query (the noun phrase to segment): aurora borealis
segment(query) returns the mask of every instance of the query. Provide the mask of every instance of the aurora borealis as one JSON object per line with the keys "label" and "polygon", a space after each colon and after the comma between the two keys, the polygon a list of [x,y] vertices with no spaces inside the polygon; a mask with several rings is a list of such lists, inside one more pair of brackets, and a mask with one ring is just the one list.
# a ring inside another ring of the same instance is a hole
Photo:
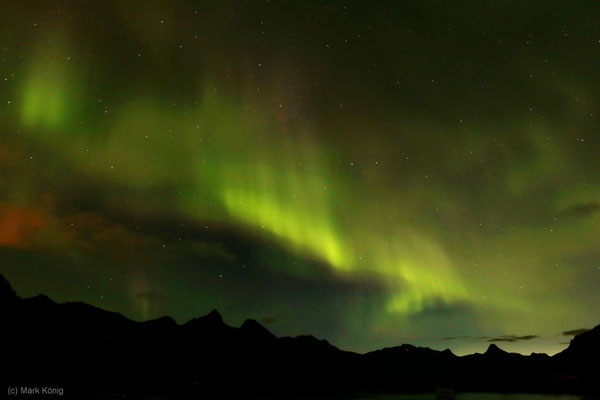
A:
{"label": "aurora borealis", "polygon": [[2,130],[0,145],[0,269],[22,297],[43,293],[60,302],[81,300],[141,320],[169,314],[181,323],[217,308],[229,324],[238,326],[247,318],[257,319],[277,335],[313,334],[342,348],[361,352],[407,343],[463,353],[483,350],[494,340],[510,351],[555,353],[566,347],[570,331],[600,324],[600,142],[597,119],[600,61],[600,4],[584,1],[479,2],[400,1],[362,2],[322,1],[87,1],[4,2],[0,7],[0,119]]}

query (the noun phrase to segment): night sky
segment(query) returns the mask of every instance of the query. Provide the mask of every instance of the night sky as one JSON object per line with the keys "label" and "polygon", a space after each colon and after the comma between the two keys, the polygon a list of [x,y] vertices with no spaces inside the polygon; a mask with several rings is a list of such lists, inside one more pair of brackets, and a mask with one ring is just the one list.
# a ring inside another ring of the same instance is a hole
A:
{"label": "night sky", "polygon": [[247,318],[256,319],[277,335],[313,334],[341,348],[361,352],[406,343],[464,353],[483,351],[493,341],[508,351],[556,353],[566,347],[574,331],[600,324],[600,3],[593,1],[267,1],[49,1],[1,2],[0,15],[0,269],[21,297],[43,293],[58,301],[83,301],[140,320],[170,315],[180,323],[218,308],[227,324],[238,326]]}

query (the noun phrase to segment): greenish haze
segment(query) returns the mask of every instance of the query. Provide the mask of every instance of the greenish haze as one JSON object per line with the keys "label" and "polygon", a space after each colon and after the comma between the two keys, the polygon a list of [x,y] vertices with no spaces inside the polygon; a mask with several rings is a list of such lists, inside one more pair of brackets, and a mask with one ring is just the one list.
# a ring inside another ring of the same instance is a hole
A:
{"label": "greenish haze", "polygon": [[23,296],[43,292],[62,300],[84,300],[142,320],[168,313],[181,322],[217,307],[234,326],[249,318],[263,320],[278,335],[314,334],[346,349],[364,351],[405,342],[464,353],[485,350],[490,340],[524,336],[534,339],[503,341],[502,346],[515,352],[558,352],[571,339],[562,332],[599,324],[600,150],[597,121],[600,28],[594,22],[600,11],[593,2],[492,3],[382,2],[373,5],[307,1],[292,4],[203,2],[199,4],[113,1],[95,4],[68,1],[60,4],[6,4],[0,10],[2,60],[0,170],[0,249],[8,261],[1,269]]}

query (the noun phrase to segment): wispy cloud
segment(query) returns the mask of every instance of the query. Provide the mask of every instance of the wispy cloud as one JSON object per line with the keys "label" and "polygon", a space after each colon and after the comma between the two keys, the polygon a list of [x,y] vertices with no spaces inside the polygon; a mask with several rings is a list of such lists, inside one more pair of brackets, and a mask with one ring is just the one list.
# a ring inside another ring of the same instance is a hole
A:
{"label": "wispy cloud", "polygon": [[512,335],[504,335],[500,337],[492,338],[488,339],[488,342],[514,342],[521,341],[530,340],[540,337],[537,335],[526,335],[522,336]]}
{"label": "wispy cloud", "polygon": [[588,331],[590,330],[586,328],[579,328],[581,329],[576,329],[562,332],[562,335],[565,336],[575,336]]}
{"label": "wispy cloud", "polygon": [[590,202],[588,203],[583,203],[572,206],[562,211],[560,214],[561,217],[584,217],[600,212],[600,202]]}

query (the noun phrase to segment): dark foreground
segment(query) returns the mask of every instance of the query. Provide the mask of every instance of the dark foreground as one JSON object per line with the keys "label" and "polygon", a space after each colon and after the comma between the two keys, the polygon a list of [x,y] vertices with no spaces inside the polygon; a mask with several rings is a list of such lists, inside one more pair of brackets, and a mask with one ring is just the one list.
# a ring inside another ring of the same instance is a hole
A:
{"label": "dark foreground", "polygon": [[[459,393],[450,398],[454,400],[598,400],[600,397],[563,394],[564,395],[554,394],[504,393]],[[354,395],[339,397],[333,397],[337,398],[347,400],[443,400],[450,397],[441,397],[433,393],[420,393],[418,394],[370,394]],[[112,394],[114,395],[107,395],[96,398],[95,400],[126,400],[129,398],[122,395]],[[314,396],[309,397],[298,397],[297,400],[329,400],[331,397]],[[278,399],[282,397],[268,396],[258,397],[262,400],[267,400]],[[154,397],[153,400],[170,400],[167,398],[162,398]]]}
{"label": "dark foreground", "polygon": [[[523,355],[505,352],[492,344],[485,353],[458,357],[448,350],[440,351],[406,345],[376,351],[362,355],[337,349],[326,341],[307,336],[277,338],[254,320],[247,320],[239,329],[225,325],[217,310],[179,326],[169,317],[138,323],[119,315],[82,303],[57,304],[45,296],[23,299],[18,298],[6,280],[0,274],[0,309],[4,336],[3,363],[3,394],[13,389],[24,398],[148,398],[152,396],[171,399],[188,398],[360,398],[359,393],[389,393],[389,400],[412,398],[398,397],[397,393],[428,393],[442,387],[458,392],[572,394],[595,399],[600,390],[600,326],[575,337],[566,350],[552,357],[545,354]],[[25,393],[29,388],[41,390],[46,387],[47,394]],[[494,397],[498,399],[524,399],[528,397]],[[422,395],[411,395],[416,399],[428,399]],[[362,399],[382,398],[371,395]]]}

